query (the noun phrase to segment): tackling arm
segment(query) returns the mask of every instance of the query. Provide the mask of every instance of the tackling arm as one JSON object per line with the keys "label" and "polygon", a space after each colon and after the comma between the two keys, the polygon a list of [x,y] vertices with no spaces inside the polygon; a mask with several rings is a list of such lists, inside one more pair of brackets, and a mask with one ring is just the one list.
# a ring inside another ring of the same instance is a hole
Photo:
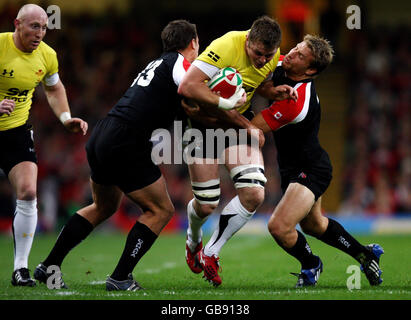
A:
{"label": "tackling arm", "polygon": [[188,116],[193,119],[207,126],[214,128],[219,128],[226,129],[233,128],[238,129],[245,128],[249,136],[253,137],[258,140],[260,149],[264,145],[265,141],[264,134],[258,127],[243,116],[236,110],[224,111],[229,120],[228,121],[209,114],[202,108],[199,105],[192,102],[189,105],[183,98],[182,103],[183,108]]}
{"label": "tackling arm", "polygon": [[226,110],[230,110],[238,107],[244,104],[247,98],[245,91],[242,89],[237,92],[230,98],[226,99],[215,94],[209,89],[205,82],[206,80],[210,80],[209,76],[200,69],[194,65],[191,65],[184,77],[178,88],[178,93],[203,105],[214,108],[217,107]]}
{"label": "tackling arm", "polygon": [[272,131],[272,130],[263,117],[261,113],[258,113],[251,121],[251,123],[261,130],[265,133]]}
{"label": "tackling arm", "polygon": [[270,100],[279,101],[287,99],[291,99],[297,102],[298,96],[297,90],[291,87],[292,86],[284,85],[274,86],[273,82],[270,80],[264,82],[258,87],[256,92],[265,98],[266,98]]}
{"label": "tackling arm", "polygon": [[209,80],[209,78],[205,73],[195,66],[191,65],[178,87],[178,93],[186,97],[186,98],[195,100],[203,105],[214,106],[214,107],[218,106],[219,100],[219,96],[213,93],[207,86],[205,82],[207,80]]}
{"label": "tackling arm", "polygon": [[227,129],[230,128],[248,128],[250,124],[249,120],[243,116],[236,110],[223,110],[212,107],[207,107],[203,105],[198,104],[192,100],[188,100],[182,99],[182,106],[185,112],[190,118],[210,127]]}

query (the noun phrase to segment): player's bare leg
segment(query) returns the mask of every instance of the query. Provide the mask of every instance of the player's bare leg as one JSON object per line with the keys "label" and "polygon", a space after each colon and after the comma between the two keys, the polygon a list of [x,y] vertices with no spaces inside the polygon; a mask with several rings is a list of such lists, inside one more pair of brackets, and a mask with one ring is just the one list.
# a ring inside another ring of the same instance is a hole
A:
{"label": "player's bare leg", "polygon": [[100,185],[96,183],[90,178],[90,183],[92,192],[93,202],[92,204],[81,209],[78,212],[79,215],[86,219],[95,227],[102,222],[113,215],[117,211],[120,206],[123,196],[123,192],[116,186],[110,186]]}
{"label": "player's bare leg", "polygon": [[139,219],[140,223],[144,224],[153,231],[156,235],[160,234],[161,230],[165,227],[174,214],[175,210],[168,193],[163,175],[162,175],[157,181],[150,185],[139,190],[137,190],[127,194],[130,199],[142,208],[143,213]]}
{"label": "player's bare leg", "polygon": [[312,236],[317,237],[321,236],[326,230],[328,226],[328,218],[323,215],[321,208],[321,203],[322,197],[320,197],[314,204],[310,211],[300,222],[301,229],[307,234]]}
{"label": "player's bare leg", "polygon": [[9,173],[8,177],[10,182],[13,187],[17,197],[16,204],[16,209],[13,220],[14,254],[14,271],[12,277],[12,284],[20,286],[35,286],[35,281],[30,277],[28,269],[28,258],[32,245],[37,223],[37,199],[36,195],[37,191],[37,166],[34,162],[24,161],[14,166]]}
{"label": "player's bare leg", "polygon": [[[117,211],[120,205],[123,194],[119,188],[115,186],[111,186],[99,185],[90,179],[90,183],[93,197],[93,204],[81,209],[70,218],[60,233],[53,248],[45,260],[37,266],[34,275],[37,280],[46,284],[48,278],[47,269],[50,266],[57,266],[61,268],[61,264],[69,252],[86,238],[91,233],[95,226],[107,219]],[[60,279],[61,288],[67,288],[63,280]]]}
{"label": "player's bare leg", "polygon": [[293,247],[297,241],[298,235],[297,231],[295,228],[297,224],[305,218],[310,211],[314,204],[314,194],[306,187],[298,183],[290,183],[285,193],[280,201],[277,205],[268,223],[268,228],[270,233],[281,246],[288,249]]}
{"label": "player's bare leg", "polygon": [[298,276],[297,287],[302,287],[316,284],[323,267],[320,258],[314,255],[303,234],[295,229],[296,225],[307,216],[314,204],[315,197],[311,190],[299,183],[290,183],[287,188],[284,195],[271,216],[268,225],[269,231],[278,244],[288,253],[298,259],[301,264],[301,273],[292,273]]}
{"label": "player's bare leg", "polygon": [[116,267],[111,276],[106,279],[106,289],[110,291],[115,290],[126,290],[133,291],[142,289],[140,285],[133,279],[132,272],[138,262],[151,247],[161,231],[173,216],[175,210],[167,191],[164,178],[162,176],[155,182],[139,190],[134,191],[127,194],[128,197],[142,208],[143,213],[130,231],[127,238],[124,250]]}

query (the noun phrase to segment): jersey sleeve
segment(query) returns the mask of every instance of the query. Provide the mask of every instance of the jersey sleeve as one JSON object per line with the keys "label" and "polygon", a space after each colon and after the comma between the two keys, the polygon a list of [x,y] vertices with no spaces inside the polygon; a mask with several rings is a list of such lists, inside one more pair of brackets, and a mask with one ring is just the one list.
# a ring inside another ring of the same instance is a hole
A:
{"label": "jersey sleeve", "polygon": [[50,75],[51,76],[57,73],[58,71],[58,64],[57,55],[55,51],[52,48],[48,47],[45,54],[45,58],[46,62],[47,70],[43,79],[44,84],[45,82],[45,78],[50,79],[51,79]]}
{"label": "jersey sleeve", "polygon": [[270,107],[262,111],[261,113],[264,119],[271,129],[274,131],[288,124],[297,123],[301,121],[306,117],[309,107],[310,101],[311,83],[310,82],[306,83],[299,83],[294,87],[298,93],[298,100],[296,101],[290,99],[279,101],[274,102]]}
{"label": "jersey sleeve", "polygon": [[183,77],[187,71],[190,66],[191,65],[189,61],[185,59],[182,55],[179,54],[175,63],[173,67],[173,71],[172,74],[174,82],[178,87],[180,83],[181,82]]}

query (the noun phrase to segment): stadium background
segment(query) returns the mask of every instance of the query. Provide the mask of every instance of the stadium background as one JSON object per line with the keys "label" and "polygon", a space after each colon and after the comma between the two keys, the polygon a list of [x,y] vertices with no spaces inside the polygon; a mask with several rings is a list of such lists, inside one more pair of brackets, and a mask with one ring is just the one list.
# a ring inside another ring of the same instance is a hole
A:
{"label": "stadium background", "polygon": [[[257,16],[268,14],[278,19],[283,30],[281,50],[284,54],[307,32],[320,34],[329,39],[336,49],[336,62],[315,81],[323,112],[320,134],[320,141],[330,155],[334,168],[334,178],[323,200],[324,213],[343,221],[348,230],[360,232],[411,232],[411,160],[410,71],[411,65],[409,12],[411,8],[410,1],[339,1],[319,0],[189,1],[134,1],[128,0],[72,1],[55,0],[51,1],[30,1],[46,8],[53,3],[61,8],[61,30],[48,30],[45,41],[57,51],[59,62],[59,72],[67,91],[72,113],[88,121],[90,133],[98,119],[102,118],[121,96],[146,64],[161,53],[160,31],[172,19],[183,18],[197,24],[201,51],[212,40],[230,30],[246,30]],[[84,147],[87,138],[68,134],[48,106],[42,87],[35,92],[30,121],[34,125],[35,143],[39,161],[38,199],[39,207],[38,232],[56,232],[77,209],[90,203],[89,172]],[[185,205],[192,197],[191,188],[186,165],[168,165],[162,167],[177,214],[167,227],[166,231],[185,230]],[[255,217],[242,232],[265,232],[265,222],[281,196],[275,151],[271,137],[267,137],[264,153],[268,180],[265,201]],[[10,233],[15,200],[11,187],[0,170],[0,232]],[[119,211],[101,228],[128,231],[138,215],[138,209],[125,198]],[[0,32],[13,31],[13,20],[24,1],[0,0]],[[361,30],[348,30],[346,7],[356,3],[361,9]],[[233,197],[235,191],[226,173],[223,170],[221,208]],[[206,227],[215,222],[212,218]]]}

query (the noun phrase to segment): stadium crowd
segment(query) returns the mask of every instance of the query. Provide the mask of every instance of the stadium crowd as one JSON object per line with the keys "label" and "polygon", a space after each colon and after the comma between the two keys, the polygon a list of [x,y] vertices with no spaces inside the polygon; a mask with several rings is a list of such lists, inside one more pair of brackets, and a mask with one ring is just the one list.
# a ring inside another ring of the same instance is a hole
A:
{"label": "stadium crowd", "polygon": [[[411,126],[409,105],[410,97],[410,60],[409,33],[377,29],[370,39],[368,33],[354,38],[351,68],[349,74],[351,103],[347,119],[347,145],[343,200],[340,212],[346,214],[411,212],[411,152],[410,148]],[[56,50],[59,60],[59,72],[65,84],[72,114],[80,116],[89,123],[90,132],[97,121],[105,115],[122,95],[127,87],[150,60],[157,56],[162,47],[157,38],[163,25],[151,21],[137,20],[131,15],[122,17],[111,11],[92,19],[85,14],[74,16],[64,16],[63,24],[71,27],[48,31],[44,41]],[[35,129],[35,145],[39,162],[39,230],[58,230],[72,213],[91,202],[88,167],[84,146],[89,136],[67,135],[61,125],[47,106],[47,101],[42,88],[38,88],[34,96],[31,122]],[[192,197],[191,187],[186,165],[165,165],[161,168],[166,179],[171,198],[180,217],[184,221],[186,205]],[[268,181],[265,188],[266,198],[258,212],[270,214],[281,196],[281,192],[272,136],[268,136],[263,150]],[[10,231],[14,203],[13,193],[6,178],[0,174],[0,230]],[[13,31],[12,23],[19,5],[10,3],[0,14],[0,31]],[[113,217],[114,224],[126,228],[132,227],[126,216],[137,214],[126,198],[118,214]],[[226,205],[223,199],[231,199],[235,193],[228,176],[222,171],[220,209]],[[192,22],[197,23],[202,41],[200,50],[204,49],[209,40],[216,36],[216,30],[201,28],[201,22],[193,18]]]}
{"label": "stadium crowd", "polygon": [[346,153],[343,186],[344,193],[340,213],[355,214],[362,212],[371,215],[383,214],[382,215],[402,214],[411,213],[411,114],[410,109],[411,87],[411,49],[409,39],[411,30],[405,26],[396,28],[377,28],[373,32],[359,33],[353,38],[351,47],[355,49],[350,57],[349,88],[351,102],[347,111],[346,132]]}

